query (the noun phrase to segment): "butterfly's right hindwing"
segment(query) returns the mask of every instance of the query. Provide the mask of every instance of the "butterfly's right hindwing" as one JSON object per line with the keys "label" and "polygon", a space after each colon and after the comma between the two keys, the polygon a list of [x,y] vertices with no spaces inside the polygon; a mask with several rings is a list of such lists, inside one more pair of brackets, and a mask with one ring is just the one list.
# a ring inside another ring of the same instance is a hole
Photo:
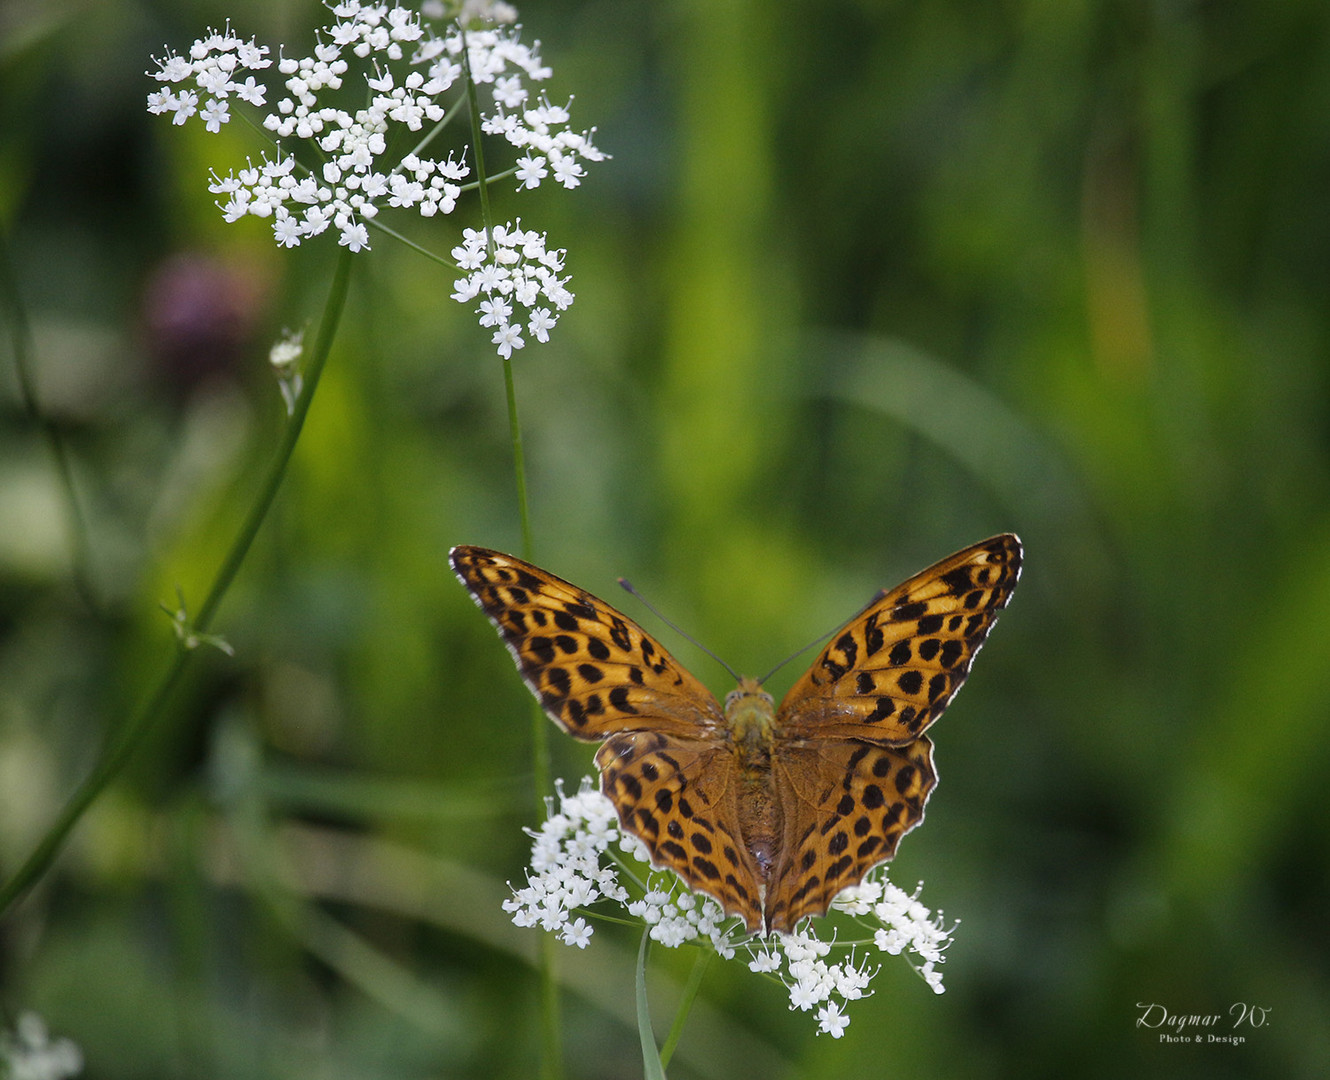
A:
{"label": "butterfly's right hindwing", "polygon": [[937,780],[929,737],[924,736],[902,747],[886,747],[850,740],[828,740],[786,746],[774,769],[783,812],[783,841],[766,898],[764,917],[769,928],[788,933],[806,916],[823,914],[840,891],[859,882],[874,865],[892,858],[902,836],[922,821],[925,804]]}
{"label": "butterfly's right hindwing", "polygon": [[715,731],[724,717],[713,695],[634,622],[588,592],[523,560],[489,549],[461,545],[450,553],[454,571],[506,643],[524,680],[551,719],[575,738],[596,742],[618,732],[644,730],[696,738]]}

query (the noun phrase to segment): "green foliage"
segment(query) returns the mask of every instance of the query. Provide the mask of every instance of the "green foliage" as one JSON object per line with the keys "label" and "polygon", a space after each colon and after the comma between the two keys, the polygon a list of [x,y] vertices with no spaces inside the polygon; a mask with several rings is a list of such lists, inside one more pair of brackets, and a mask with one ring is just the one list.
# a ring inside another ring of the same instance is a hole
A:
{"label": "green foliage", "polygon": [[[1330,711],[1330,306],[1330,9],[1317,0],[1270,4],[624,4],[551,0],[522,14],[612,160],[571,193],[493,191],[499,217],[521,212],[567,251],[576,301],[549,341],[514,357],[538,562],[609,599],[620,574],[740,670],[761,672],[910,572],[979,537],[1012,529],[1026,542],[1025,578],[964,692],[934,732],[942,784],[892,874],[962,920],[940,999],[905,971],[883,973],[836,1043],[738,964],[713,960],[668,1072],[686,1077],[1315,1077],[1330,1067],[1329,819],[1320,805]],[[534,808],[528,700],[501,646],[445,565],[451,544],[521,545],[501,364],[435,264],[378,238],[356,265],[343,325],[277,502],[210,629],[236,650],[199,652],[162,728],[74,831],[66,853],[0,925],[0,1017],[34,1008],[104,1076],[530,1076],[539,1071],[539,931],[513,927],[498,906],[522,871]],[[273,39],[315,22],[313,4],[109,4],[71,14],[20,4],[0,50],[0,228],[32,338],[0,356],[0,877],[9,880],[173,660],[176,585],[197,606],[243,519],[286,423],[265,353],[282,326],[315,325],[333,273],[332,239],[279,255],[259,221],[223,226],[205,186],[214,147],[145,114],[148,56],[225,20]],[[637,1076],[636,937],[603,927],[588,950],[557,955],[569,1076]],[[1135,1021],[1150,1001],[1178,1013],[1223,1014],[1242,1001],[1273,1010],[1243,1045],[1166,1045]],[[233,318],[183,351],[154,313],[165,289],[192,267]],[[62,438],[88,536],[81,553],[46,429],[23,410],[14,358],[25,349],[44,416]],[[646,979],[658,1025],[673,1013],[694,957],[655,949]],[[574,781],[590,769],[590,748],[556,737],[553,771]],[[730,687],[706,658],[662,633],[680,658],[721,694]],[[439,251],[452,246],[458,222],[438,218],[410,235]]]}

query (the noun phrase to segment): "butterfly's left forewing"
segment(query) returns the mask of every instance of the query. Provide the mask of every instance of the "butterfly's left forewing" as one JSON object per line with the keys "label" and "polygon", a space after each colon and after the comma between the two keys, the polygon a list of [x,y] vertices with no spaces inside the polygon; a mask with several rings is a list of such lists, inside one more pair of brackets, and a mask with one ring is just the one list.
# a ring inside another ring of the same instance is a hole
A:
{"label": "butterfly's left forewing", "polygon": [[713,733],[724,718],[714,696],[635,623],[593,595],[521,559],[482,547],[458,546],[450,554],[454,572],[498,630],[525,681],[552,720],[574,737],[595,742],[621,731],[644,730],[695,738]]}
{"label": "butterfly's left forewing", "polygon": [[1020,574],[1022,548],[1015,534],[1003,534],[968,547],[930,567],[875,600],[839,632],[783,700],[776,720],[783,738],[859,739],[883,745],[903,745],[917,738],[942,713],[967,676],[974,657],[1011,596]]}

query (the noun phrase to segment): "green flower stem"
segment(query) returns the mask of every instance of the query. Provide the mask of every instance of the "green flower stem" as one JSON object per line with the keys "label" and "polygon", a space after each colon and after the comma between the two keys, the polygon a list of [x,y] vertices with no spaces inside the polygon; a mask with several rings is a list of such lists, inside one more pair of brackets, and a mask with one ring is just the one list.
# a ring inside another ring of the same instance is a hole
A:
{"label": "green flower stem", "polygon": [[[348,289],[352,253],[343,249],[336,268],[319,331],[305,374],[305,381],[264,482],[194,621],[186,628],[197,635],[205,634],[246,556],[275,498],[300,434],[338,326]],[[0,914],[45,873],[82,815],[114,779],[165,714],[168,699],[187,668],[194,651],[181,644],[144,706],[117,731],[89,776],[78,787],[61,814],[20,869],[0,890]]]}
{"label": "green flower stem", "polygon": [[75,489],[71,464],[63,436],[57,424],[40,409],[30,365],[31,333],[18,285],[12,273],[7,237],[0,231],[0,307],[8,322],[20,396],[29,419],[41,432],[51,454],[64,495],[74,544],[72,573],[75,586],[82,599],[92,611],[100,613],[100,606],[91,579],[91,554],[87,526]]}
{"label": "green flower stem", "polygon": [[[524,557],[530,558],[533,546],[525,472],[524,456],[511,361],[506,358],[502,360],[515,474],[516,495],[518,499]],[[539,790],[542,796],[551,790],[546,777]]]}
{"label": "green flower stem", "polygon": [[481,205],[482,224],[487,234],[491,257],[493,254],[493,221],[488,190],[489,179],[485,167],[482,122],[477,90],[469,64],[469,47],[466,42],[466,33],[463,27],[461,56],[465,77],[472,135],[472,143],[476,172],[476,183]]}
{"label": "green flower stem", "polygon": [[541,1053],[540,1074],[542,1080],[562,1080],[564,1075],[560,993],[555,974],[556,953],[559,947],[558,939],[551,933],[542,933],[539,957],[539,979],[541,998]]}
{"label": "green flower stem", "polygon": [[668,1036],[660,1051],[661,1068],[667,1068],[674,1051],[682,1035],[686,1021],[699,991],[710,960],[715,954],[710,948],[700,947],[692,969],[682,994],[678,1008]]}
{"label": "green flower stem", "polygon": [[317,337],[304,376],[302,392],[297,398],[265,481],[194,622],[195,631],[206,633],[217,610],[259,530],[281,484],[302,429],[340,322],[348,290],[352,256],[348,248],[341,250]]}
{"label": "green flower stem", "polygon": [[[525,472],[525,465],[514,380],[510,358],[504,358],[502,362],[512,447],[515,482],[522,536],[522,556],[529,559],[533,556],[533,546]],[[488,193],[489,180],[485,166],[481,115],[476,86],[469,65],[469,48],[465,47],[464,31],[462,54],[470,113],[472,140],[483,226],[486,232],[490,257],[494,254],[493,222]],[[532,711],[533,766],[537,812],[544,816],[543,800],[553,792],[551,773],[548,726],[540,709],[537,705]],[[543,976],[550,976],[549,970],[543,970]]]}
{"label": "green flower stem", "polygon": [[[541,991],[542,1075],[546,1080],[558,1080],[563,1075],[559,993],[554,974],[555,941],[551,935],[544,935],[539,956],[539,975]],[[477,187],[481,205],[482,224],[486,232],[488,251],[492,259],[494,252],[494,224],[488,189],[489,182],[484,159],[482,122],[477,90],[469,64],[469,49],[463,27],[461,56],[467,89]],[[530,559],[533,547],[525,473],[525,466],[513,373],[510,359],[502,359],[513,459],[516,490],[522,534],[522,555]],[[553,793],[548,724],[539,706],[532,702],[532,747],[537,815],[544,816],[544,798]]]}
{"label": "green flower stem", "polygon": [[367,226],[381,232],[442,267],[452,271],[461,270],[456,263],[431,251],[381,222],[378,218],[373,218],[366,221]]}

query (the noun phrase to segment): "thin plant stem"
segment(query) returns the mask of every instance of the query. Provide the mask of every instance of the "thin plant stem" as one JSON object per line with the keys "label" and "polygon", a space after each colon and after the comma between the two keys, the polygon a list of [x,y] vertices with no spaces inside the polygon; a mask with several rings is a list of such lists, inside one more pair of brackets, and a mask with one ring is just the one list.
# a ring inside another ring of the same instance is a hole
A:
{"label": "thin plant stem", "polygon": [[455,271],[460,269],[456,263],[433,252],[383,223],[377,217],[366,221],[367,225],[393,238],[407,247],[424,256],[442,267]]}
{"label": "thin plant stem", "polygon": [[63,491],[73,542],[72,574],[75,587],[86,605],[95,613],[101,614],[100,602],[92,585],[91,552],[87,524],[76,492],[68,449],[59,426],[41,409],[30,362],[32,347],[31,331],[17,281],[13,274],[7,237],[0,231],[0,308],[7,316],[20,396],[29,419],[40,431],[48,447]]}
{"label": "thin plant stem", "polygon": [[[516,491],[519,507],[524,556],[529,558],[533,546],[525,472],[524,454],[518,417],[514,378],[510,358],[502,359],[512,445]],[[540,787],[542,796],[550,791],[547,775]]]}
{"label": "thin plant stem", "polygon": [[477,89],[469,64],[469,46],[465,29],[461,27],[463,46],[461,50],[462,61],[465,77],[472,135],[472,145],[476,171],[476,183],[481,205],[482,223],[488,237],[489,251],[492,258],[494,248],[493,231],[493,220],[488,188],[489,180],[486,172],[482,139],[483,135],[481,115]]}
{"label": "thin plant stem", "polygon": [[304,377],[302,392],[297,398],[268,473],[256,499],[194,622],[195,630],[207,632],[219,606],[256,536],[282,482],[305,421],[337,330],[348,290],[352,255],[348,248],[340,252],[322,320]]}
{"label": "thin plant stem", "polygon": [[699,991],[705,974],[711,959],[715,954],[710,948],[700,947],[687,982],[684,988],[676,1014],[667,1037],[660,1051],[661,1068],[667,1068],[674,1051],[682,1035],[685,1024]]}
{"label": "thin plant stem", "polygon": [[[539,955],[539,970],[541,1010],[541,1072],[544,1080],[559,1080],[564,1075],[559,991],[554,974],[555,952],[553,936],[544,934]],[[477,88],[470,67],[466,28],[458,24],[463,36],[461,54],[468,98],[477,187],[490,259],[495,254],[494,227],[483,148],[483,132]],[[510,358],[502,358],[517,500],[522,534],[522,555],[532,558],[533,546],[525,472],[525,464],[514,379]],[[532,752],[536,809],[539,816],[544,813],[544,800],[553,793],[548,723],[540,707],[533,700],[531,709]]]}
{"label": "thin plant stem", "polygon": [[640,1042],[643,1057],[644,1077],[648,1080],[665,1080],[664,1064],[655,1044],[654,1034],[651,1026],[646,989],[646,968],[650,939],[650,927],[644,927],[635,970],[636,1008]]}
{"label": "thin plant stem", "polygon": [[0,914],[45,873],[82,815],[119,773],[145,739],[166,715],[166,706],[196,650],[186,646],[184,638],[204,636],[246,556],[272,504],[286,472],[338,327],[348,289],[351,261],[350,250],[341,251],[303,384],[272,462],[255,499],[204,600],[168,666],[141,709],[130,717],[110,740],[96,766],[75,791],[58,818],[23,865],[0,890]]}
{"label": "thin plant stem", "polygon": [[[533,554],[533,544],[526,479],[526,472],[514,378],[510,357],[502,360],[516,490],[522,537],[522,555],[529,560]],[[469,65],[469,49],[464,31],[461,51],[470,108],[473,150],[477,174],[477,185],[481,203],[482,223],[486,231],[490,257],[494,254],[493,219],[489,199],[482,140],[483,132],[477,91]],[[545,798],[553,792],[551,773],[548,725],[538,704],[532,707],[533,770],[535,781],[536,812],[543,814]]]}

